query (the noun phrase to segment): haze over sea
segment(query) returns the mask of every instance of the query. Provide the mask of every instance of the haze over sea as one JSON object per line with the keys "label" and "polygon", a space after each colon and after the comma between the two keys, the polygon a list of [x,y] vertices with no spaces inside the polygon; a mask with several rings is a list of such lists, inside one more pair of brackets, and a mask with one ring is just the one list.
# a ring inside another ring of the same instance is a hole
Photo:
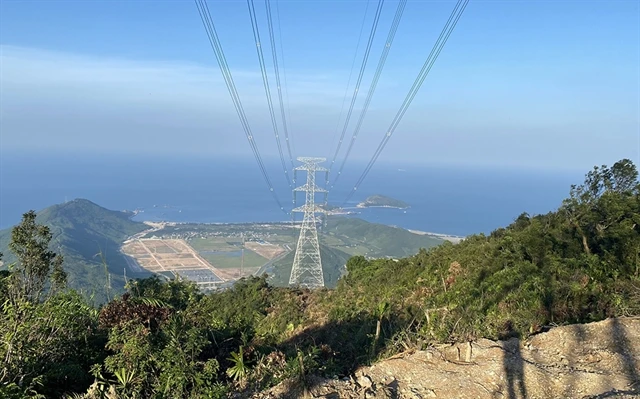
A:
{"label": "haze over sea", "polygon": [[[48,206],[76,198],[86,198],[106,208],[117,210],[143,210],[135,220],[190,222],[251,222],[288,221],[291,217],[279,210],[253,159],[232,159],[121,155],[95,156],[24,154],[5,154],[0,166],[0,228],[7,228],[19,222],[22,213],[30,209],[40,210]],[[378,162],[347,206],[354,206],[369,195],[380,194],[403,200],[412,206],[407,210],[375,208],[363,210],[359,217],[369,221],[425,231],[457,235],[489,232],[512,221],[522,212],[533,214],[544,213],[556,209],[567,195],[571,184],[582,182],[583,172],[555,172],[410,164]],[[330,204],[341,205],[365,165],[354,162],[348,165],[329,197]],[[266,164],[275,190],[287,212],[291,207],[291,194],[278,162],[270,161]],[[303,183],[306,175],[298,174],[298,185]],[[318,182],[324,182],[324,174],[318,174]],[[299,204],[304,201],[303,194],[298,195]]]}

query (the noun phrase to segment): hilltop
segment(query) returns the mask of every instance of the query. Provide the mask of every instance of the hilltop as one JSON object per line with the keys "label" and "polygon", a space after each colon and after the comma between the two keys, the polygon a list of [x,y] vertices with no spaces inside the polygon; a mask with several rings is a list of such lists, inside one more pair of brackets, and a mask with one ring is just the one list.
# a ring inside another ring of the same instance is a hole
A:
{"label": "hilltop", "polygon": [[[36,222],[49,226],[53,236],[52,242],[55,250],[64,256],[64,267],[68,274],[68,280],[70,287],[95,294],[97,300],[106,300],[107,272],[111,274],[111,284],[114,292],[121,292],[124,287],[123,272],[127,264],[119,250],[121,244],[127,237],[145,230],[149,227],[143,223],[130,220],[133,213],[109,210],[85,199],[77,199],[52,206],[38,212]],[[0,230],[0,250],[5,256],[5,265],[16,260],[7,248],[11,238],[11,229]],[[103,263],[103,258],[106,263],[107,271]]]}

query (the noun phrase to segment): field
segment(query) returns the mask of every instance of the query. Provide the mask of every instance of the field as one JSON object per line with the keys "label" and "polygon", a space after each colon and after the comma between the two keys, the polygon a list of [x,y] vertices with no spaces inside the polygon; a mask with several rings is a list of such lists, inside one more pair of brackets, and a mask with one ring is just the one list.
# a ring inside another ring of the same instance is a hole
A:
{"label": "field", "polygon": [[187,279],[203,284],[210,284],[224,281],[229,278],[219,270],[215,268],[201,256],[190,246],[184,240],[178,239],[140,239],[125,243],[122,248],[122,252],[133,260],[141,267],[151,272],[166,275],[168,271],[174,275],[179,275]]}
{"label": "field", "polygon": [[257,241],[245,241],[244,248],[244,254],[242,254],[242,237],[232,236],[221,236],[197,237],[189,239],[189,244],[198,251],[201,256],[231,279],[234,279],[253,274],[259,270],[261,266],[280,255],[288,251],[282,246],[270,243],[263,240],[256,235],[252,235],[252,239]]}
{"label": "field", "polygon": [[245,248],[249,249],[264,258],[271,260],[284,253],[287,250],[281,246],[263,242],[245,242]]}
{"label": "field", "polygon": [[[174,255],[168,256],[166,247],[142,251],[136,256],[142,266],[152,271],[174,269],[188,261],[190,265],[198,260],[205,263],[219,277],[226,280],[234,280],[243,276],[266,273],[272,276],[272,282],[287,285],[299,230],[286,223],[199,224],[191,223],[169,223],[147,232],[142,237],[155,237],[155,241],[180,242],[190,248],[188,259]],[[319,239],[322,248],[323,268],[327,285],[334,286],[336,281],[344,272],[344,266],[349,256],[362,255],[373,258],[380,257],[392,257],[397,258],[415,254],[422,248],[428,248],[441,243],[441,239],[427,235],[419,235],[399,228],[366,222],[360,219],[339,217],[330,217],[324,227],[318,231]]]}
{"label": "field", "polygon": [[240,268],[243,264],[245,269],[250,269],[254,268],[257,269],[268,261],[267,259],[249,250],[244,250],[244,260],[239,251],[230,253],[231,252],[202,253],[201,256],[217,268],[221,269]]}

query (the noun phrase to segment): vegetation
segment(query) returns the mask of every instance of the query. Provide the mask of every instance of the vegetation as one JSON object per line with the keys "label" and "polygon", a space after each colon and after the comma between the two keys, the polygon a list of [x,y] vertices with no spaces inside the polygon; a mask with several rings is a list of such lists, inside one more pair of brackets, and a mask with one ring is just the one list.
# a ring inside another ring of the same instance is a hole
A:
{"label": "vegetation", "polygon": [[372,195],[367,198],[362,202],[358,204],[358,207],[388,207],[404,209],[409,208],[409,205],[403,201],[381,195]]}
{"label": "vegetation", "polygon": [[[320,249],[325,286],[334,289],[339,279],[346,271],[345,265],[351,256],[347,253],[341,250],[331,247],[327,245],[321,244]],[[269,284],[280,287],[288,286],[295,254],[295,250],[289,253],[280,260],[274,263],[273,274],[269,280]]]}
{"label": "vegetation", "polygon": [[[91,294],[97,302],[105,302],[109,299],[106,288],[110,284],[114,292],[123,292],[124,288],[123,270],[127,265],[119,249],[125,238],[149,228],[144,223],[131,221],[129,213],[107,210],[85,199],[77,199],[65,203],[52,206],[38,213],[36,220],[39,224],[48,226],[51,234],[51,246],[65,258],[64,269],[67,274],[69,287]],[[15,252],[7,251],[11,237],[11,229],[0,231],[0,250],[6,253],[5,263],[16,262]]]}
{"label": "vegetation", "polygon": [[264,388],[288,377],[304,382],[307,373],[347,374],[357,366],[411,347],[421,348],[437,342],[455,342],[481,337],[500,338],[533,334],[552,324],[583,323],[611,316],[640,315],[640,187],[636,167],[626,159],[608,167],[599,167],[588,173],[583,184],[572,187],[568,197],[556,212],[533,216],[522,214],[510,225],[490,234],[470,236],[458,245],[447,243],[403,259],[368,259],[360,255],[350,258],[336,288],[312,291],[273,287],[267,283],[266,276],[241,280],[230,289],[204,295],[192,284],[178,281],[162,282],[157,277],[131,281],[125,294],[96,309],[73,290],[63,289],[58,257],[48,247],[52,240],[48,229],[35,223],[32,212],[13,231],[12,247],[16,260],[0,276],[0,356],[3,360],[0,376],[0,397],[56,397],[75,394],[90,397],[154,398],[224,397],[228,392]]}
{"label": "vegetation", "polygon": [[[370,223],[360,219],[340,217],[330,217],[323,232],[325,236],[337,238],[343,241],[347,246],[361,245],[367,248],[366,256],[370,258],[381,257],[390,257],[399,258],[415,254],[421,248],[429,249],[441,244],[443,240],[435,237],[415,234],[401,228],[374,223]],[[349,247],[343,248],[344,252],[349,252]]]}

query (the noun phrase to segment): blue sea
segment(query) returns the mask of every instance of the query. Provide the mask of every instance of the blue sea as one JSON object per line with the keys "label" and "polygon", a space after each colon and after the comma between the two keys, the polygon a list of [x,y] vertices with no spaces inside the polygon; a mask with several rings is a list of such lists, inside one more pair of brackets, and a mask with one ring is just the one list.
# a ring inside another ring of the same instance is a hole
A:
{"label": "blue sea", "polygon": [[[268,161],[267,166],[275,191],[285,209],[281,210],[272,196],[254,160],[128,155],[83,155],[3,154],[0,163],[0,228],[7,228],[19,222],[21,215],[30,209],[39,210],[51,205],[76,198],[85,198],[107,208],[117,210],[140,210],[135,220],[190,222],[255,222],[290,221],[289,212],[292,206],[292,195],[278,162]],[[410,164],[379,162],[346,206],[351,208],[371,194],[380,194],[406,201],[411,207],[406,210],[375,208],[361,210],[358,216],[366,220],[411,229],[456,235],[490,232],[496,228],[510,223],[522,212],[537,214],[555,210],[567,195],[571,184],[582,182],[582,175],[574,173],[558,173]],[[349,164],[328,197],[330,204],[341,205],[365,165],[354,162]],[[324,182],[324,174],[318,174],[318,182]],[[303,183],[304,175],[299,174],[298,184]],[[305,200],[299,194],[298,205]]]}

